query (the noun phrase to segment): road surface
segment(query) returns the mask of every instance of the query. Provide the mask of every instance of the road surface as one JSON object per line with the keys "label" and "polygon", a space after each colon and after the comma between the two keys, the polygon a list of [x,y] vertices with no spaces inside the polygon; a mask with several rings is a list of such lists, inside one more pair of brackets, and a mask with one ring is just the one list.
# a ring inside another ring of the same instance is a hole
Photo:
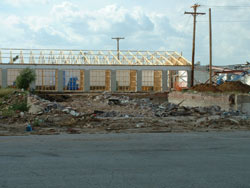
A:
{"label": "road surface", "polygon": [[90,188],[205,188],[250,188],[250,132],[211,132],[209,133],[172,133],[150,134],[94,134],[43,136],[0,137],[0,188],[58,188],[73,188],[77,187]]}

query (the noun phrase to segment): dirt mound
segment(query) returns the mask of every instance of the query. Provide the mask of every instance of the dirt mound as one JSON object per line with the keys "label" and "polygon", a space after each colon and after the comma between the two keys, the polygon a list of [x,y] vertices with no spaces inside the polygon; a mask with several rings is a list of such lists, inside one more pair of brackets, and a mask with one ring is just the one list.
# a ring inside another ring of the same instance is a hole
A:
{"label": "dirt mound", "polygon": [[208,84],[198,84],[200,85],[196,85],[191,88],[191,90],[197,91],[200,92],[221,92],[216,86]]}
{"label": "dirt mound", "polygon": [[223,92],[234,92],[249,93],[250,91],[250,86],[242,83],[243,82],[238,81],[236,82],[226,82],[219,86],[216,87]]}

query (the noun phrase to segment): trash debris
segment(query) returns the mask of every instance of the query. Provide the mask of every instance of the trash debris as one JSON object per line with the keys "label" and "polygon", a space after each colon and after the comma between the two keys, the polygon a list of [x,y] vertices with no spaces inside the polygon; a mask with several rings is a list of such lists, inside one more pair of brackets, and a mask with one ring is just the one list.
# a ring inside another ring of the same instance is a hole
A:
{"label": "trash debris", "polygon": [[23,113],[25,112],[20,112],[20,117],[23,118],[25,114]]}
{"label": "trash debris", "polygon": [[[28,133],[35,127],[36,131],[31,134],[51,134],[51,130],[56,130],[54,133],[66,132],[72,134],[78,134],[84,132],[92,133],[99,132],[141,131],[149,132],[152,131],[157,131],[173,132],[178,131],[212,130],[235,129],[250,130],[250,119],[248,115],[236,110],[225,111],[219,106],[200,107],[202,106],[193,107],[181,106],[183,103],[175,104],[167,102],[167,96],[156,94],[111,94],[105,92],[101,94],[89,94],[77,96],[65,97],[59,97],[51,95],[45,97],[32,94],[27,95],[27,103],[29,107],[28,111],[17,110],[15,111],[9,111],[14,104],[13,102],[16,97],[21,101],[26,101],[26,96],[19,92],[15,92],[5,99],[0,102],[0,133],[7,130],[19,134],[23,133],[24,128]],[[30,127],[28,127],[26,122],[30,122]]]}
{"label": "trash debris", "polygon": [[79,113],[73,110],[69,112],[71,113],[70,114],[73,116],[78,117],[79,115]]}
{"label": "trash debris", "polygon": [[33,131],[32,130],[32,128],[30,124],[29,123],[26,127],[26,131],[29,132]]}
{"label": "trash debris", "polygon": [[108,102],[109,105],[120,105],[121,103],[122,102],[118,99],[109,99]]}

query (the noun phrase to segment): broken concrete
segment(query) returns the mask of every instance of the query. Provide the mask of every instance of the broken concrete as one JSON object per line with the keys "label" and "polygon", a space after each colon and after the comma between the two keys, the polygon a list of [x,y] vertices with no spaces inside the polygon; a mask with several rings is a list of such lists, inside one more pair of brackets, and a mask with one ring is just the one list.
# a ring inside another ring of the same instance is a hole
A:
{"label": "broken concrete", "polygon": [[[35,95],[28,96],[28,102],[31,107],[30,114],[25,113],[23,114],[19,113],[17,117],[10,117],[6,123],[6,119],[0,120],[0,134],[14,134],[18,135],[26,134],[25,129],[28,121],[32,125],[33,131],[28,134],[58,134],[64,132],[74,134],[82,133],[86,132],[90,133],[99,132],[170,132],[196,131],[225,130],[250,130],[250,120],[248,115],[236,110],[223,110],[223,108],[217,105],[209,106],[200,106],[196,107],[184,106],[185,101],[181,100],[176,104],[168,102],[165,94],[160,97],[160,94],[143,95],[137,94],[117,94],[113,95],[109,93],[91,94],[76,96],[71,96],[61,102],[57,102],[48,100]],[[58,97],[55,96],[50,98],[56,99]],[[20,125],[15,125],[18,121]]]}
{"label": "broken concrete", "polygon": [[178,103],[182,102],[182,106],[196,107],[200,107],[219,106],[222,110],[229,111],[239,111],[247,114],[250,115],[250,96],[249,94],[245,94],[221,93],[208,93],[188,92],[179,92],[175,91],[177,92],[172,92],[169,94],[168,101],[171,103],[179,104]]}

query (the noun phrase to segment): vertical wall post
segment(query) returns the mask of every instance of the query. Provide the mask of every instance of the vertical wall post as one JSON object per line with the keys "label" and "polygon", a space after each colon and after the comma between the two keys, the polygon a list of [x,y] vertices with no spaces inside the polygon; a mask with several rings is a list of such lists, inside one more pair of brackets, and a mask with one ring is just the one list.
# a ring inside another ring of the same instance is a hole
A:
{"label": "vertical wall post", "polygon": [[168,90],[168,72],[169,71],[165,70],[163,71],[162,72],[162,90],[163,92]]}
{"label": "vertical wall post", "polygon": [[86,92],[90,92],[90,70],[84,70],[84,91]]}
{"label": "vertical wall post", "polygon": [[83,91],[84,87],[84,70],[80,70],[80,91]]}
{"label": "vertical wall post", "polygon": [[137,88],[137,80],[136,76],[137,74],[136,70],[130,70],[130,89],[128,90],[135,92],[136,92]]}
{"label": "vertical wall post", "polygon": [[2,69],[2,88],[7,88],[8,86],[8,78],[7,74],[8,70],[6,69]]}
{"label": "vertical wall post", "polygon": [[137,70],[137,92],[143,91],[142,90],[142,70]]}
{"label": "vertical wall post", "polygon": [[57,80],[58,84],[57,85],[58,92],[63,92],[64,88],[64,77],[63,79],[64,75],[64,71],[62,70],[58,70],[58,76]]}
{"label": "vertical wall post", "polygon": [[116,70],[111,70],[111,92],[116,92],[117,90],[117,85],[116,82],[117,84],[116,79]]}
{"label": "vertical wall post", "polygon": [[161,92],[162,90],[162,71],[156,70],[154,72],[154,78],[153,76],[154,82],[154,87],[153,88],[155,92]]}
{"label": "vertical wall post", "polygon": [[106,70],[105,73],[105,91],[110,91],[111,89],[111,71],[110,70]]}

